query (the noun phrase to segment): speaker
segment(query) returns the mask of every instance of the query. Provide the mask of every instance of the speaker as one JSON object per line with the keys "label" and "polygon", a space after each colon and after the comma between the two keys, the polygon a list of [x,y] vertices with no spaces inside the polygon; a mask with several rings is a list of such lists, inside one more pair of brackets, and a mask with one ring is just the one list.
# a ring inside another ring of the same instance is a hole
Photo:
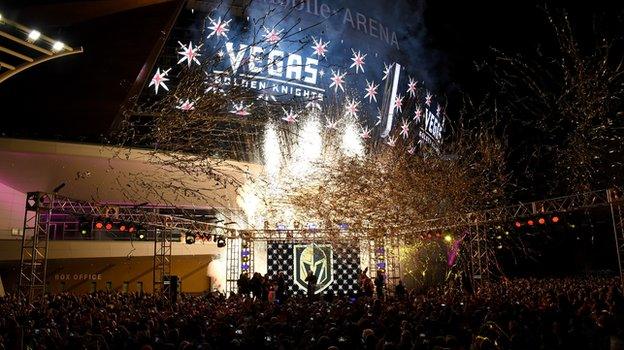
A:
{"label": "speaker", "polygon": [[176,275],[172,275],[168,277],[169,281],[169,295],[171,302],[175,304],[177,301],[179,285],[179,277]]}

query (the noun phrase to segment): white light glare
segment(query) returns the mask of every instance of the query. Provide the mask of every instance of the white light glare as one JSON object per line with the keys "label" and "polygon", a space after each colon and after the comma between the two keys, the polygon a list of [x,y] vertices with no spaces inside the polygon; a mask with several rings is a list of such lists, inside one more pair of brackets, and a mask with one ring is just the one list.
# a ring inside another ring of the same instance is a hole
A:
{"label": "white light glare", "polygon": [[40,32],[36,30],[33,30],[29,33],[28,38],[29,40],[34,41],[38,40],[40,38],[41,34]]}
{"label": "white light glare", "polygon": [[353,122],[349,122],[346,126],[343,134],[341,147],[344,154],[349,157],[362,157],[364,154],[364,146],[356,126]]}
{"label": "white light glare", "polygon": [[52,50],[58,52],[64,49],[64,43],[60,42],[61,41],[56,41],[53,45]]}

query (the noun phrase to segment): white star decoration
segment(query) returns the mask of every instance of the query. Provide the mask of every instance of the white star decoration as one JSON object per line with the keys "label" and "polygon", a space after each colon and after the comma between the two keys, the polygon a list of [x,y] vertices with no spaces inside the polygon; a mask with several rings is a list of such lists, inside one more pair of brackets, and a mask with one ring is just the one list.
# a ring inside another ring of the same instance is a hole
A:
{"label": "white star decoration", "polygon": [[428,93],[427,91],[425,104],[428,106],[430,106],[432,98],[432,96],[429,91]]}
{"label": "white star decoration", "polygon": [[347,97],[347,102],[345,107],[346,113],[345,111],[345,115],[351,117],[356,117],[357,119],[358,107],[360,102],[358,101],[352,100],[350,101]]}
{"label": "white star decoration", "polygon": [[179,102],[179,105],[175,107],[183,111],[187,111],[194,110],[195,108],[194,103],[195,105],[195,101],[190,101],[190,99],[182,100],[181,99],[177,102]]}
{"label": "white star decoration", "polygon": [[318,41],[313,37],[312,38],[314,44],[312,47],[317,57],[325,57],[327,50],[328,52],[327,46],[330,42],[328,41],[324,43],[321,37]]}
{"label": "white star decoration", "polygon": [[382,116],[381,117],[381,112],[379,108],[377,108],[377,113],[376,117],[377,121],[375,125],[375,126],[379,126],[377,125],[381,124]]}
{"label": "white star decoration", "polygon": [[283,120],[290,124],[295,123],[297,120],[298,114],[294,113],[291,107],[289,111],[286,111],[282,106],[283,112],[284,110],[285,116],[281,119]]}
{"label": "white star decoration", "polygon": [[363,139],[369,139],[371,136],[371,131],[368,127],[364,127],[361,133],[360,132],[360,137]]}
{"label": "white star decoration", "polygon": [[387,145],[391,147],[394,147],[396,144],[396,137],[389,136],[387,141],[386,142]]}
{"label": "white star decoration", "polygon": [[332,130],[336,130],[337,128],[338,121],[333,119],[327,118],[326,121],[326,128]]}
{"label": "white star decoration", "polygon": [[241,117],[245,117],[250,115],[251,114],[248,110],[249,106],[250,108],[252,104],[246,105],[241,101],[239,104],[234,103],[231,111],[229,112],[231,113]]}
{"label": "white star decoration", "polygon": [[408,87],[407,92],[409,93],[410,97],[414,98],[415,97],[416,89],[417,82],[412,79],[414,78],[410,77],[409,78]]}
{"label": "white star decoration", "polygon": [[178,41],[178,44],[181,46],[182,50],[177,53],[182,56],[177,63],[179,64],[185,61],[187,61],[189,67],[191,66],[192,62],[194,62],[200,65],[200,61],[196,58],[202,55],[197,52],[203,44],[201,44],[194,48],[192,42],[189,42],[188,46],[185,45]]}
{"label": "white star decoration", "polygon": [[395,99],[394,104],[394,108],[398,110],[400,112],[402,112],[402,105],[403,97],[400,95],[402,94],[398,94]]}
{"label": "white star decoration", "polygon": [[409,121],[406,121],[404,118],[401,126],[401,130],[400,134],[405,138],[407,138],[409,135]]}
{"label": "white star decoration", "polygon": [[389,75],[390,69],[392,65],[386,65],[385,61],[384,64],[384,65],[382,81],[387,79],[388,75]]}
{"label": "white star decoration", "polygon": [[350,69],[351,68],[355,67],[356,73],[358,73],[358,70],[361,69],[363,73],[364,72],[365,56],[366,58],[367,54],[362,55],[360,51],[358,50],[357,54],[352,48],[353,57],[350,59],[354,62],[350,65]]}
{"label": "white star decoration", "polygon": [[339,87],[344,93],[344,86],[345,81],[344,76],[345,78],[346,72],[340,75],[340,70],[337,70],[335,73],[332,68],[332,77],[329,79],[333,82],[329,85],[330,89],[332,87],[334,88],[336,93]]}
{"label": "white star decoration", "polygon": [[211,22],[211,26],[207,28],[211,30],[211,33],[206,37],[208,38],[212,37],[214,34],[217,38],[220,36],[227,38],[227,32],[230,30],[227,27],[231,19],[227,21],[222,22],[221,18],[220,16],[216,22],[212,18],[208,17],[209,21]]}
{"label": "white star decoration", "polygon": [[366,82],[367,86],[365,90],[366,91],[365,98],[369,98],[369,103],[373,101],[377,102],[376,98],[377,92],[379,85],[375,85],[374,81],[373,81],[369,83],[367,79]]}
{"label": "white star decoration", "polygon": [[281,40],[281,34],[283,30],[276,30],[276,28],[271,29],[270,31],[265,27],[264,29],[266,33],[265,33],[264,37],[267,42],[273,45],[277,43]]}
{"label": "white star decoration", "polygon": [[154,86],[155,88],[155,93],[158,94],[158,90],[160,86],[161,87],[166,90],[169,91],[168,87],[166,86],[165,82],[169,80],[166,76],[171,69],[172,68],[170,68],[166,70],[161,73],[160,68],[157,68],[157,70],[152,79],[148,87]]}
{"label": "white star decoration", "polygon": [[421,107],[417,107],[415,111],[415,113],[413,119],[417,123],[418,123],[422,115],[422,109]]}

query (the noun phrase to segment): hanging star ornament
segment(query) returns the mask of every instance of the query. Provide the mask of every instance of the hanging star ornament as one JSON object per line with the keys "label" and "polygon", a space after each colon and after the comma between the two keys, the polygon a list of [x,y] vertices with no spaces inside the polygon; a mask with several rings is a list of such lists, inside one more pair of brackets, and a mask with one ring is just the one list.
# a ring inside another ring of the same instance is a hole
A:
{"label": "hanging star ornament", "polygon": [[402,108],[403,96],[402,98],[401,94],[398,94],[395,99],[394,104],[394,108],[399,111],[400,114],[402,112]]}
{"label": "hanging star ornament", "polygon": [[179,64],[185,61],[187,61],[189,68],[193,62],[194,62],[200,65],[200,61],[196,58],[202,55],[197,52],[203,44],[199,44],[201,45],[194,47],[191,41],[187,46],[178,41],[178,44],[181,46],[182,50],[177,53],[182,56],[177,63]]}
{"label": "hanging star ornament", "polygon": [[281,40],[281,34],[283,30],[283,29],[278,31],[275,27],[269,31],[268,28],[264,27],[265,32],[264,37],[265,39],[268,43],[273,45],[277,43]]}
{"label": "hanging star ornament", "polygon": [[218,38],[220,36],[224,36],[227,40],[227,33],[229,30],[228,26],[231,19],[227,21],[222,22],[222,20],[220,16],[216,22],[212,18],[208,17],[209,20],[211,24],[212,25],[207,28],[211,31],[210,34],[206,37],[209,38],[213,36],[213,35]]}
{"label": "hanging star ornament", "polygon": [[425,104],[428,106],[430,106],[432,98],[432,96],[430,92],[428,92],[426,93]]}
{"label": "hanging star ornament", "polygon": [[405,140],[409,135],[409,121],[407,121],[404,119],[403,119],[401,127],[401,131],[400,134]]}
{"label": "hanging star ornament", "polygon": [[345,115],[349,117],[353,117],[357,118],[358,108],[358,107],[360,103],[361,102],[353,100],[349,100],[349,98],[345,99],[347,100],[345,107]]}
{"label": "hanging star ornament", "polygon": [[416,110],[415,108],[415,113],[413,119],[417,123],[419,122],[423,112],[422,113],[422,108],[419,106],[417,106]]}
{"label": "hanging star ornament", "polygon": [[410,97],[414,98],[416,93],[416,89],[417,83],[418,82],[414,81],[412,77],[409,77],[408,87],[407,92],[409,93]]}
{"label": "hanging star ornament", "polygon": [[249,116],[251,114],[248,110],[251,105],[252,104],[246,105],[241,101],[239,104],[234,103],[232,108],[229,112],[238,116],[243,117]]}
{"label": "hanging star ornament", "polygon": [[312,38],[314,44],[312,47],[314,51],[314,52],[317,56],[317,58],[324,57],[326,56],[327,50],[328,52],[327,46],[330,42],[331,41],[323,42],[322,38],[319,38],[318,42],[314,37],[313,37]]}
{"label": "hanging star ornament", "polygon": [[284,111],[285,115],[282,119],[283,120],[290,124],[297,122],[298,114],[294,113],[291,107],[289,111],[286,111],[286,109],[282,107],[283,111]]}
{"label": "hanging star ornament", "polygon": [[386,65],[385,61],[384,64],[384,65],[382,81],[386,80],[390,72],[391,66],[393,65]]}
{"label": "hanging star ornament", "polygon": [[360,134],[360,137],[363,139],[370,139],[371,137],[371,131],[366,125],[366,128],[365,126]]}
{"label": "hanging star ornament", "polygon": [[345,78],[346,72],[340,75],[340,70],[338,69],[335,73],[332,68],[332,77],[329,79],[333,82],[328,86],[331,88],[333,87],[335,90],[336,94],[339,87],[344,93],[344,86],[345,81],[344,76]]}
{"label": "hanging star ornament", "polygon": [[195,101],[190,101],[190,99],[187,99],[183,101],[181,98],[178,102],[179,102],[179,105],[175,107],[183,111],[190,111],[195,109]]}
{"label": "hanging star ornament", "polygon": [[387,145],[391,147],[395,147],[396,143],[396,137],[389,136],[387,141],[386,142]]}
{"label": "hanging star ornament", "polygon": [[373,101],[377,102],[376,96],[378,92],[377,91],[379,85],[375,85],[374,81],[373,81],[369,83],[367,79],[366,82],[366,86],[367,84],[365,91],[366,91],[365,98],[369,98],[369,103]]}
{"label": "hanging star ornament", "polygon": [[377,121],[375,125],[376,126],[380,125],[382,120],[382,117],[381,112],[379,108],[377,108],[377,113],[376,117]]}
{"label": "hanging star ornament", "polygon": [[350,68],[356,67],[355,68],[357,74],[360,68],[364,73],[365,56],[366,58],[367,54],[362,55],[360,51],[358,50],[357,54],[352,48],[353,57],[350,59],[354,62],[350,65],[349,69]]}
{"label": "hanging star ornament", "polygon": [[159,87],[161,87],[167,91],[169,91],[169,90],[165,83],[165,82],[170,80],[166,77],[171,68],[170,68],[166,70],[161,73],[160,68],[157,68],[157,70],[152,79],[148,87],[154,86],[155,88],[155,93],[158,94]]}

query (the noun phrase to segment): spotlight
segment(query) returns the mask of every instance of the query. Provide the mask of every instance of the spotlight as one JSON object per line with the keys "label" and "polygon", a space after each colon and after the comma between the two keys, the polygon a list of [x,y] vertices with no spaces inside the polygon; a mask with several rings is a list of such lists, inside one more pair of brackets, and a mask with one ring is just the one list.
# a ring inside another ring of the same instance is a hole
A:
{"label": "spotlight", "polygon": [[541,225],[544,225],[546,222],[545,218],[542,217],[538,219],[538,223]]}
{"label": "spotlight", "polygon": [[551,220],[553,223],[557,223],[561,220],[560,219],[559,217],[555,215],[555,217],[554,215],[551,219]]}
{"label": "spotlight", "polygon": [[109,221],[107,222],[106,222],[104,226],[107,231],[108,231],[112,230],[113,226],[113,223]]}
{"label": "spotlight", "polygon": [[95,228],[99,230],[103,229],[104,225],[104,224],[101,220],[97,220],[95,224]]}
{"label": "spotlight", "polygon": [[128,226],[125,223],[121,223],[119,227],[119,231],[122,232],[126,232],[124,231],[128,230]]}
{"label": "spotlight", "polygon": [[64,48],[64,43],[59,41],[55,41],[52,47],[52,49],[53,51],[58,52],[62,51]]}
{"label": "spotlight", "polygon": [[223,236],[219,236],[217,240],[217,247],[222,248],[226,246],[226,241],[224,237]]}
{"label": "spotlight", "polygon": [[134,224],[130,224],[128,227],[128,231],[129,233],[133,233],[137,231],[137,229],[135,225]]}
{"label": "spotlight", "polygon": [[453,239],[451,235],[448,234],[444,236],[444,240],[448,243],[452,242]]}
{"label": "spotlight", "polygon": [[144,232],[140,232],[138,235],[139,240],[144,240],[146,237]]}
{"label": "spotlight", "polygon": [[85,219],[81,219],[79,226],[81,235],[84,236],[90,234],[91,230],[91,222],[87,221],[82,221]]}
{"label": "spotlight", "polygon": [[516,228],[520,228],[522,227],[522,223],[520,221],[516,221],[514,224],[514,225]]}
{"label": "spotlight", "polygon": [[29,41],[33,41],[33,42],[39,39],[41,35],[41,33],[40,32],[36,30],[32,30],[28,35],[28,37]]}
{"label": "spotlight", "polygon": [[195,243],[196,235],[195,233],[188,232],[187,234],[186,232],[185,240],[186,244],[193,244]]}
{"label": "spotlight", "polygon": [[533,226],[534,225],[534,221],[532,220],[528,220],[527,223],[529,226]]}

